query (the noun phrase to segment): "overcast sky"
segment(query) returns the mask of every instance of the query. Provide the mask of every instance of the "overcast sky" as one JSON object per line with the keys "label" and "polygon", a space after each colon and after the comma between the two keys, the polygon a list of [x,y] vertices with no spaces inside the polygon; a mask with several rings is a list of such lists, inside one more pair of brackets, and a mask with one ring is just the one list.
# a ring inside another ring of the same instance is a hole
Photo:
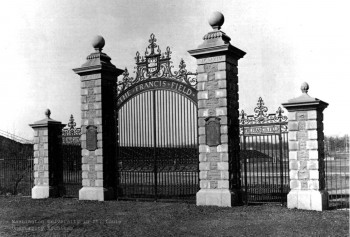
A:
{"label": "overcast sky", "polygon": [[330,103],[324,114],[324,129],[326,135],[341,135],[349,132],[349,103],[350,89],[349,77],[350,41],[349,24],[350,20],[349,1],[279,1],[217,0],[213,1],[193,0],[162,1],[158,0],[126,0],[94,1],[50,0],[16,1],[12,0],[2,3],[0,14],[1,37],[0,38],[1,52],[0,108],[1,106],[0,129],[32,140],[33,133],[28,124],[43,118],[45,109],[50,107],[53,119],[67,123],[70,115],[74,115],[80,126],[80,79],[72,70],[82,65],[93,50],[90,42],[97,33],[105,38],[106,45],[103,51],[111,57],[113,64],[122,69],[126,67],[133,73],[135,52],[140,51],[142,55],[148,44],[149,34],[154,33],[162,51],[169,45],[173,53],[172,56],[174,69],[178,69],[179,59],[184,58],[189,70],[196,71],[196,61],[187,52],[200,44],[204,35],[211,30],[207,20],[213,11],[221,11],[226,18],[222,30],[232,38],[230,43],[248,53],[239,62],[240,109],[251,115],[260,95],[271,113],[275,112],[280,104],[300,95],[300,84],[305,81],[310,85],[309,95]]}

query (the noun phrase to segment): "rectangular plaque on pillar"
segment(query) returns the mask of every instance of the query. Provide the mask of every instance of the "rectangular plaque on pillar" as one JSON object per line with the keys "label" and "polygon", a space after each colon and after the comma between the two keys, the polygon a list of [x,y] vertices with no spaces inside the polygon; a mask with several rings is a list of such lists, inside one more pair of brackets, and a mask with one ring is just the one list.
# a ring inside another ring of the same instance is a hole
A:
{"label": "rectangular plaque on pillar", "polygon": [[221,137],[220,128],[220,118],[216,117],[209,117],[205,119],[206,121],[205,129],[206,131],[206,144],[209,146],[217,146],[221,144],[220,137]]}
{"label": "rectangular plaque on pillar", "polygon": [[93,151],[97,149],[97,127],[91,125],[87,127],[86,136],[86,149],[90,151]]}

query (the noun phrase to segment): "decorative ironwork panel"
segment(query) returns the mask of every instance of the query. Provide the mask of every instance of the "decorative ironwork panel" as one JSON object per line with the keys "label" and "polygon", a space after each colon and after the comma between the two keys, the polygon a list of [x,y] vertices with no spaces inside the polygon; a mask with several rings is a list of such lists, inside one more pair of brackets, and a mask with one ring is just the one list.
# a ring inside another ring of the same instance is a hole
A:
{"label": "decorative ironwork panel", "polygon": [[287,195],[289,191],[289,175],[288,144],[288,128],[287,124],[288,118],[282,114],[284,111],[279,107],[275,114],[268,114],[268,109],[264,104],[264,102],[260,96],[257,106],[254,110],[255,114],[247,116],[242,109],[239,120],[240,126],[240,135],[241,149],[240,153],[242,166],[241,174],[243,183],[243,191],[246,204],[258,202],[278,202],[285,203]]}
{"label": "decorative ironwork panel", "polygon": [[69,121],[68,125],[67,123],[68,128],[66,128],[62,129],[62,143],[65,144],[80,144],[81,128],[76,128],[76,123],[75,123],[73,115],[71,115]]}
{"label": "decorative ironwork panel", "polygon": [[151,79],[160,78],[165,78],[170,79],[184,83],[194,87],[197,83],[196,77],[194,76],[198,73],[194,73],[187,71],[185,62],[181,58],[178,71],[172,72],[171,67],[172,69],[171,55],[172,53],[169,46],[167,47],[165,52],[163,54],[157,44],[156,45],[157,40],[153,34],[151,34],[148,47],[146,48],[144,56],[140,56],[138,51],[135,58],[136,62],[136,77],[134,78],[129,76],[129,72],[126,68],[123,74],[123,79],[117,83],[117,95],[121,94],[125,91],[131,86],[142,81]]}

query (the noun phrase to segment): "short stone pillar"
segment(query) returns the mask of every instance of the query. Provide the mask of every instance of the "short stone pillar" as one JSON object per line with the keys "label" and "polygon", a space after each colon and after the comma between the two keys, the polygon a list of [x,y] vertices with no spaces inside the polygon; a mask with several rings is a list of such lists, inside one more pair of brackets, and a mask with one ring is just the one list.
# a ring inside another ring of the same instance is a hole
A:
{"label": "short stone pillar", "polygon": [[47,109],[45,119],[38,121],[30,125],[34,130],[34,186],[32,189],[32,199],[40,199],[59,196],[63,186],[62,157],[62,128],[66,125],[50,118],[51,111]]}
{"label": "short stone pillar", "polygon": [[97,200],[102,201],[114,198],[114,191],[116,180],[115,160],[116,158],[115,148],[116,142],[116,133],[114,115],[114,98],[117,78],[123,71],[117,68],[110,62],[111,58],[106,54],[101,51],[105,44],[103,37],[96,36],[92,44],[96,51],[87,57],[87,62],[80,67],[72,70],[80,76],[81,84],[81,112],[82,116],[81,129],[82,167],[82,188],[79,192],[79,200]]}
{"label": "short stone pillar", "polygon": [[204,42],[196,49],[188,51],[190,54],[197,59],[197,66],[198,114],[199,151],[200,190],[197,194],[197,205],[231,206],[241,202],[240,162],[239,151],[239,114],[238,110],[239,106],[238,101],[238,60],[244,56],[245,52],[229,44],[230,38],[223,32],[220,29],[224,22],[224,16],[218,12],[214,12],[208,22],[214,30],[204,36]]}
{"label": "short stone pillar", "polygon": [[289,144],[290,191],[287,197],[287,204],[288,208],[293,208],[322,211],[328,208],[328,194],[325,190],[325,174],[324,151],[323,116],[323,111],[328,105],[328,104],[316,98],[311,97],[307,94],[309,87],[307,83],[303,83],[301,87],[302,95],[296,98],[290,100],[286,103],[282,104],[289,112],[288,118],[289,120],[288,124],[289,132],[288,136]]}

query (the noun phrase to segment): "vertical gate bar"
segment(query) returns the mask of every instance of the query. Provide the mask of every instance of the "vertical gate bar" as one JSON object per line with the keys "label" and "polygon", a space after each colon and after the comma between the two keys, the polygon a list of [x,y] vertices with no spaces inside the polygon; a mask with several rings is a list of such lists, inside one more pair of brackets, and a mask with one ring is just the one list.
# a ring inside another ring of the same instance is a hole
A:
{"label": "vertical gate bar", "polygon": [[274,174],[270,171],[270,167],[271,163],[270,154],[271,145],[269,140],[270,136],[271,135],[267,135],[266,137],[267,151],[268,162],[267,163],[267,171],[265,171],[269,174],[268,179],[268,189],[272,191],[273,189],[271,185],[271,177],[272,179],[274,178]]}
{"label": "vertical gate bar", "polygon": [[[169,174],[171,171],[170,172],[171,158],[170,137],[170,121],[171,115],[170,117],[169,98],[169,91],[166,91],[165,98],[166,120],[166,137],[167,161],[167,165],[169,165],[169,169],[167,168],[166,170],[164,176],[165,176],[164,185],[167,191],[167,193],[171,194],[171,192],[169,188],[170,187],[169,182]],[[170,171],[166,172],[168,170]]]}
{"label": "vertical gate bar", "polygon": [[[266,162],[264,157],[264,161],[265,162],[261,163],[265,165],[262,165],[263,169],[264,177],[264,189],[268,191],[269,191],[269,188],[267,184],[267,175],[268,175],[266,171],[266,164],[268,164],[268,157]],[[263,140],[263,152],[265,158],[266,156],[266,142],[265,140],[266,136],[264,135],[262,136]]]}
{"label": "vertical gate bar", "polygon": [[[174,92],[170,93],[170,102],[169,100],[171,111],[170,109],[171,113],[171,145],[172,151],[175,150],[175,121],[174,114],[175,116],[174,105]],[[171,189],[171,193],[174,193],[174,181],[173,172],[169,174],[170,176]],[[175,156],[177,155],[172,152],[172,162],[174,166],[175,164]]]}
{"label": "vertical gate bar", "polygon": [[[185,113],[184,108],[185,108],[184,103],[184,97],[182,96],[180,96],[180,103],[181,107],[180,111],[181,115],[181,129],[180,129],[182,133],[181,140],[182,142],[181,147],[181,151],[185,149],[186,149],[185,141],[185,137],[186,131],[184,117],[185,117]],[[183,189],[183,176],[182,178],[183,172],[182,174],[181,169],[178,170],[179,180],[179,184],[180,196],[182,196],[184,194]],[[180,168],[184,160],[182,155],[181,155],[179,164],[180,166]],[[179,153],[182,154],[182,153],[183,152]]]}
{"label": "vertical gate bar", "polygon": [[190,168],[191,166],[190,173],[190,185],[189,190],[190,194],[194,193],[195,192],[194,187],[195,183],[194,174],[194,166],[193,168],[194,162],[193,158],[195,155],[195,153],[193,153],[193,149],[194,145],[193,136],[194,136],[193,129],[194,121],[195,119],[193,115],[193,103],[190,103],[190,121],[191,121],[189,125],[190,127],[190,141],[189,145],[191,153]]}
{"label": "vertical gate bar", "polygon": [[247,157],[246,144],[245,129],[244,124],[244,120],[242,119],[242,132],[243,150],[243,154],[245,154],[243,161],[244,163],[244,175],[245,193],[245,204],[248,205],[248,191],[247,174]]}
{"label": "vertical gate bar", "polygon": [[157,143],[156,136],[157,131],[156,126],[157,126],[156,121],[157,123],[156,118],[157,118],[156,111],[157,107],[156,106],[156,92],[154,89],[153,94],[153,115],[154,121],[153,125],[154,147],[153,153],[154,167],[154,180],[155,200],[157,200],[157,160],[156,153]]}
{"label": "vertical gate bar", "polygon": [[283,164],[282,147],[282,130],[281,121],[279,121],[279,151],[280,155],[279,153],[280,159],[280,169],[281,185],[280,189],[281,191],[281,197],[280,195],[281,201],[282,206],[283,204],[283,183],[284,185],[283,176]]}
{"label": "vertical gate bar", "polygon": [[[278,174],[279,173],[279,169],[277,160],[278,154],[278,150],[276,149],[276,145],[278,148],[278,135],[275,134],[274,137],[274,154],[275,152],[274,157],[275,162],[276,174]],[[276,176],[276,192],[278,192],[279,191],[280,177],[277,175]]]}
{"label": "vertical gate bar", "polygon": [[[132,111],[132,129],[131,138],[132,148],[133,162],[136,167],[137,167],[137,160],[135,156],[135,132],[136,128],[135,115],[135,102],[134,97],[131,101]],[[133,172],[133,190],[134,194],[136,189],[137,191],[137,178],[138,174],[137,172]]]}
{"label": "vertical gate bar", "polygon": [[[252,177],[252,183],[250,184],[251,186],[251,196],[252,200],[255,200],[255,191],[256,181],[255,168],[256,158],[254,157],[254,153],[251,154],[252,158],[251,156],[252,164],[252,171],[250,172]],[[253,152],[255,149],[256,151],[255,144],[255,138],[256,138],[255,136],[251,136],[251,144]]]}
{"label": "vertical gate bar", "polygon": [[[179,108],[178,112],[179,116],[179,151],[181,150],[183,149],[183,143],[182,145],[183,139],[183,131],[182,114],[182,98],[178,93],[177,98],[178,96],[178,102]],[[178,175],[179,170],[177,168],[176,172],[177,170],[176,174],[178,179],[177,186],[178,194],[181,195],[181,191],[179,187],[180,182],[179,178],[180,180],[179,173]],[[179,156],[178,161],[179,161],[178,163],[180,164],[182,158],[180,154],[182,154],[179,152]]]}
{"label": "vertical gate bar", "polygon": [[[262,166],[263,162],[261,161],[259,160],[264,160],[259,157],[258,159],[260,162],[257,163],[259,167],[259,169],[258,169],[260,181],[259,180],[260,185],[259,185],[261,193],[262,191],[263,193],[263,194],[260,199],[263,199],[264,201],[265,195],[265,191],[263,185],[263,171]],[[258,136],[259,152],[262,153],[262,136],[260,135]]]}
{"label": "vertical gate bar", "polygon": [[[248,203],[251,198],[251,188],[254,181],[253,178],[253,160],[250,154],[249,158],[247,173],[247,175],[249,175],[248,193]],[[249,150],[249,147],[252,147],[252,138],[251,136],[247,136],[248,142],[248,145],[247,142],[246,140],[246,147],[247,145],[249,146],[248,148]]]}
{"label": "vertical gate bar", "polygon": [[[151,152],[150,148],[153,147],[153,133],[152,124],[154,118],[152,116],[153,112],[152,108],[153,110],[152,103],[153,105],[152,98],[152,93],[154,92],[150,91],[152,92],[147,92],[147,104],[148,108],[147,112],[148,120],[148,126],[147,130],[148,138],[149,145],[148,143],[147,154],[148,159],[147,162],[152,165]],[[153,183],[151,178],[152,174],[152,172],[151,170],[146,173],[146,180],[148,183],[148,190],[150,193],[151,187],[153,187],[152,183]],[[150,168],[152,167],[151,165]]]}
{"label": "vertical gate bar", "polygon": [[[131,129],[128,129],[128,152],[130,157],[129,158],[131,161],[131,163],[134,168],[134,161],[132,151],[132,141],[131,136],[132,132]],[[131,105],[131,101],[126,105],[128,105],[127,110],[128,116],[127,116],[129,120],[128,125],[129,123],[129,128],[132,128],[132,113],[131,109],[132,109]],[[130,170],[129,172],[127,171],[129,177],[130,183],[130,185],[128,185],[128,196],[131,191],[132,193],[133,188],[133,174]]]}

